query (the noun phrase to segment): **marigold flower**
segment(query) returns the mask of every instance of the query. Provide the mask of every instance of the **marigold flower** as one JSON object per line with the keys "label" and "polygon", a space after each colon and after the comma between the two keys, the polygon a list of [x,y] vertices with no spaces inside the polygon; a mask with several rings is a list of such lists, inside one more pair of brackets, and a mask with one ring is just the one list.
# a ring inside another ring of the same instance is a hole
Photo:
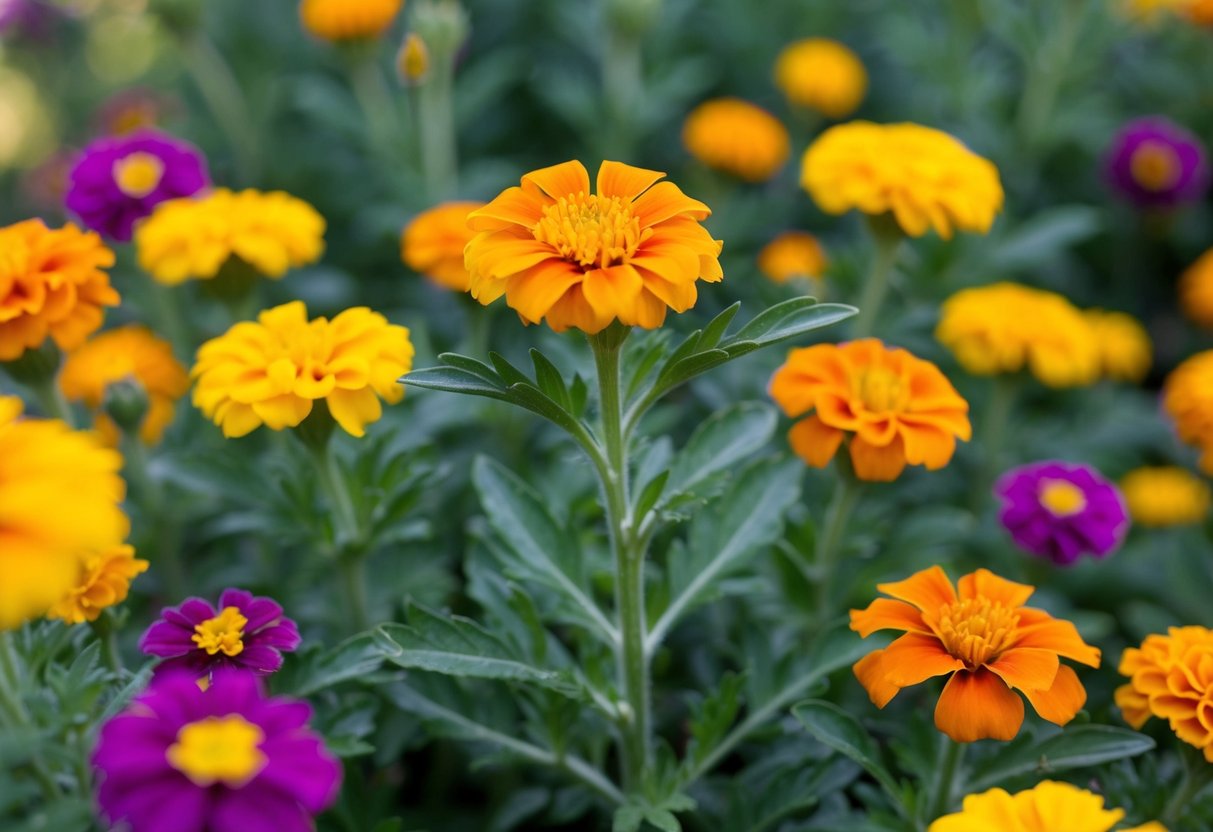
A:
{"label": "marigold flower", "polygon": [[467,292],[470,287],[470,279],[464,258],[464,249],[476,234],[468,226],[468,214],[483,207],[486,203],[471,201],[442,203],[418,214],[404,230],[402,238],[402,259],[409,268],[432,279],[437,284],[456,291]]}
{"label": "marigold flower", "polygon": [[1024,702],[1013,692],[1019,690],[1041,717],[1058,725],[1066,725],[1086,703],[1086,693],[1074,670],[1058,661],[1065,658],[1098,668],[1101,651],[1084,643],[1073,624],[1024,605],[1035,587],[1008,581],[982,568],[961,578],[955,588],[941,567],[934,566],[897,583],[881,584],[876,588],[896,600],[878,598],[864,610],[851,610],[851,628],[865,638],[882,628],[906,631],[888,647],[874,651],[854,665],[854,672],[876,706],[881,709],[903,689],[937,676],[950,675],[935,710],[935,727],[959,743],[985,739],[1011,740],[1017,734],[1024,718]]}
{"label": "marigold flower", "polygon": [[815,236],[806,232],[790,231],[779,235],[764,247],[758,255],[758,266],[761,272],[776,283],[784,283],[793,278],[802,277],[820,277],[828,264],[828,259],[820,243]]}
{"label": "marigold flower", "polygon": [[339,41],[379,37],[390,27],[403,6],[403,0],[302,0],[299,10],[303,26],[315,36],[329,41]]}
{"label": "marigold flower", "polygon": [[658,182],[665,174],[610,161],[603,162],[597,175],[597,192],[592,194],[588,173],[580,162],[573,161],[527,173],[520,182],[468,217],[469,226],[477,233],[465,251],[472,296],[486,306],[504,294],[508,305],[528,324],[544,320],[557,332],[573,327],[594,334],[615,322],[654,329],[664,323],[667,307],[683,313],[697,301],[696,280],[718,282],[724,277],[717,259],[722,247],[699,223],[711,214],[706,205],[688,197],[671,182]]}
{"label": "marigold flower", "polygon": [[1153,349],[1150,337],[1143,326],[1133,317],[1125,313],[1098,309],[1089,309],[1083,313],[1092,329],[1101,360],[1102,375],[1111,379],[1129,382],[1140,382],[1148,374],[1153,358]]}
{"label": "marigold flower", "polygon": [[[1125,812],[1121,809],[1104,809],[1104,797],[1068,783],[1045,780],[1032,788],[1012,795],[999,788],[964,798],[962,811],[939,818],[929,826],[927,832],[1074,832],[1109,832],[1123,819]],[[1160,823],[1152,822],[1123,832],[1168,832]]]}
{"label": "marigold flower", "polygon": [[126,487],[119,473],[123,460],[117,452],[104,447],[94,433],[74,432],[60,420],[21,419],[22,401],[13,397],[0,397],[0,576],[0,630],[15,628],[26,620],[43,614],[77,586],[85,553],[103,551],[124,541],[129,525],[121,509]]}
{"label": "marigold flower", "polygon": [[1208,761],[1213,764],[1213,731],[1210,727],[1209,715],[1213,709],[1213,631],[1201,626],[1170,627],[1167,635],[1149,635],[1139,648],[1127,648],[1122,655],[1119,672],[1131,680],[1115,691],[1115,701],[1129,724],[1139,730],[1152,716],[1166,720],[1179,739],[1201,750]]}
{"label": "marigold flower", "polygon": [[142,326],[131,325],[102,333],[68,355],[59,376],[60,388],[69,401],[81,401],[95,413],[95,426],[111,445],[118,445],[120,431],[109,416],[102,412],[107,390],[115,383],[133,381],[144,390],[148,398],[148,410],[139,431],[141,439],[149,445],[158,444],[174,416],[174,404],[190,389],[186,368],[173,356],[171,345]]}
{"label": "marigold flower", "polygon": [[1210,182],[1210,172],[1203,146],[1193,134],[1163,117],[1147,117],[1127,123],[1115,137],[1105,159],[1105,176],[1112,188],[1125,198],[1141,207],[1172,207],[1199,199],[1207,192]]}
{"label": "marigold flower", "polygon": [[829,128],[810,145],[803,158],[801,183],[824,212],[841,215],[855,208],[871,216],[891,213],[902,230],[909,236],[918,237],[933,229],[946,240],[957,230],[987,234],[1003,204],[1004,196],[996,166],[969,150],[962,142],[943,132],[911,123],[880,125],[862,120]]}
{"label": "marigold flower", "polygon": [[114,265],[114,255],[94,232],[85,233],[71,223],[60,229],[50,229],[40,220],[29,220],[0,229],[0,324],[0,361],[11,361],[21,357],[25,350],[39,348],[49,336],[62,350],[75,348],[102,325],[105,307],[118,306],[120,299],[104,270]]}
{"label": "marigold flower", "polygon": [[763,182],[772,178],[782,169],[790,154],[790,138],[784,125],[768,112],[748,102],[734,98],[719,98],[702,103],[687,116],[682,131],[683,142],[688,152],[702,164],[754,183]]}
{"label": "marigold flower", "polygon": [[159,677],[124,710],[104,725],[91,761],[100,774],[97,801],[104,817],[116,827],[136,832],[201,832],[205,830],[273,829],[277,832],[312,832],[314,816],[334,804],[341,782],[341,765],[308,726],[313,710],[305,701],[266,697],[257,678],[248,673],[230,672],[219,675],[204,692],[187,673]]}
{"label": "marigold flower", "polygon": [[56,603],[46,615],[50,618],[61,619],[70,625],[74,625],[97,620],[103,610],[121,603],[128,597],[130,585],[134,578],[148,569],[149,562],[135,557],[134,549],[126,544],[109,548],[89,556],[82,562],[77,582],[67,595]]}
{"label": "marigold flower", "polygon": [[312,206],[283,192],[242,191],[237,193],[224,189],[218,189],[201,198],[172,200],[161,204],[136,230],[135,238],[140,266],[162,284],[175,285],[190,279],[213,279],[230,259],[239,259],[266,277],[281,278],[289,269],[311,264],[320,258],[324,248],[325,220]]}
{"label": "marigold flower", "polygon": [[1173,466],[1140,467],[1124,475],[1119,484],[1134,523],[1147,527],[1163,527],[1198,524],[1208,516],[1213,494],[1205,481],[1185,469]]}
{"label": "marigold flower", "polygon": [[1200,468],[1204,472],[1213,476],[1213,349],[1196,354],[1183,362],[1165,379],[1163,391],[1163,408],[1174,422],[1178,436],[1183,441],[1201,450]]}
{"label": "marigold flower", "polygon": [[867,90],[868,78],[863,64],[854,52],[839,42],[822,38],[809,38],[792,43],[783,49],[777,58],[774,71],[774,83],[782,90],[790,103],[815,110],[830,118],[838,119],[847,117],[859,106]]}
{"label": "marigold flower", "polygon": [[348,433],[361,438],[366,426],[382,417],[381,398],[393,404],[401,400],[405,389],[396,381],[411,369],[414,352],[406,327],[389,324],[385,317],[362,306],[344,311],[331,320],[321,317],[308,322],[305,304],[296,301],[262,312],[256,322],[239,322],[225,334],[202,345],[191,375],[197,382],[192,401],[231,438],[244,436],[263,424],[276,431],[298,426],[312,411],[316,401],[324,401],[334,420]]}
{"label": "marigold flower", "polygon": [[1209,249],[1186,270],[1181,277],[1179,285],[1179,293],[1181,306],[1185,314],[1190,320],[1207,329],[1213,329],[1213,249]]}
{"label": "marigold flower", "polygon": [[1003,282],[959,291],[944,302],[935,337],[952,352],[967,372],[977,375],[1011,374],[1027,368],[1040,382],[1052,387],[1080,386],[1093,383],[1098,377],[1101,365],[1099,346],[1089,320],[1062,295],[1013,283]]}
{"label": "marigold flower", "polygon": [[828,464],[848,435],[850,460],[859,480],[888,481],[896,479],[907,464],[924,466],[929,470],[941,469],[951,460],[957,438],[968,442],[971,434],[967,403],[934,364],[918,358],[903,349],[887,348],[878,339],[864,339],[839,345],[824,344],[792,350],[786,362],[773,374],[769,393],[788,416],[795,418],[813,412],[791,428],[788,437],[792,448],[808,465],[820,468]]}

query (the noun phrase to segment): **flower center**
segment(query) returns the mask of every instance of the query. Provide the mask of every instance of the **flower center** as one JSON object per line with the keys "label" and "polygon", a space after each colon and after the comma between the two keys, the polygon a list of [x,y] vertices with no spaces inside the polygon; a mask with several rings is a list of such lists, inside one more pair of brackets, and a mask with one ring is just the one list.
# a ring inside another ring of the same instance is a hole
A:
{"label": "flower center", "polygon": [[1144,189],[1154,192],[1161,192],[1173,187],[1179,180],[1182,170],[1181,160],[1176,152],[1170,145],[1156,141],[1145,141],[1134,151],[1130,161],[1130,169],[1133,179]]}
{"label": "flower center", "polygon": [[113,176],[115,183],[121,192],[132,199],[141,199],[151,194],[159,185],[163,177],[165,167],[163,161],[156,156],[145,152],[134,152],[123,158],[116,161],[113,166]]}
{"label": "flower center", "polygon": [[242,638],[248,619],[242,615],[237,607],[230,606],[223,609],[220,615],[196,625],[192,639],[197,646],[212,656],[221,652],[227,656],[232,657],[239,655],[244,649]]}
{"label": "flower center", "polygon": [[167,749],[166,758],[170,765],[201,787],[208,787],[220,782],[230,787],[242,787],[264,768],[268,758],[259,748],[265,737],[261,728],[232,713],[223,717],[210,717],[184,725],[177,734],[176,742]]}
{"label": "flower center", "polygon": [[970,669],[975,669],[994,660],[1006,649],[1012,646],[1013,634],[1020,618],[1014,610],[984,597],[959,601],[942,608],[937,629],[946,650],[953,656],[964,661]]}
{"label": "flower center", "polygon": [[535,238],[554,247],[566,259],[582,266],[604,268],[624,262],[635,253],[641,241],[640,220],[633,214],[630,203],[617,197],[604,197],[582,193],[561,198],[546,208],[534,231]]}
{"label": "flower center", "polygon": [[882,367],[874,367],[861,374],[859,382],[859,396],[868,410],[875,413],[900,411],[905,403],[905,386],[900,376]]}
{"label": "flower center", "polygon": [[1087,504],[1087,499],[1082,489],[1070,482],[1063,480],[1043,480],[1040,486],[1039,493],[1040,501],[1048,511],[1057,517],[1067,517],[1072,516],[1084,510]]}

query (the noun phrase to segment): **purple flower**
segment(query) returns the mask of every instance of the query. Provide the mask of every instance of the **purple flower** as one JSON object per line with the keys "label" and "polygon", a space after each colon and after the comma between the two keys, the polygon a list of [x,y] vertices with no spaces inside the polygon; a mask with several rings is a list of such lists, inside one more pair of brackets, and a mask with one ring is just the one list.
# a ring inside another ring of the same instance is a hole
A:
{"label": "purple flower", "polygon": [[109,137],[96,140],[85,149],[70,174],[70,184],[66,199],[67,208],[88,227],[113,240],[125,242],[130,240],[135,223],[151,214],[157,205],[171,199],[191,196],[210,185],[204,158],[193,146],[152,130],[143,130],[126,136]]}
{"label": "purple flower", "polygon": [[1162,117],[1146,117],[1125,124],[1114,139],[1105,159],[1105,175],[1111,186],[1131,201],[1142,207],[1169,207],[1200,199],[1209,187],[1210,174],[1204,150],[1199,140],[1187,130]]}
{"label": "purple flower", "polygon": [[48,33],[55,14],[54,10],[46,3],[39,0],[0,0],[0,36],[10,33],[14,33],[37,40],[45,37]]}
{"label": "purple flower", "polygon": [[1002,501],[1000,520],[1020,548],[1061,565],[1070,565],[1085,553],[1102,558],[1119,546],[1129,526],[1129,517],[1120,491],[1089,466],[1055,461],[1048,461],[1015,468],[1002,476],[995,486],[995,493]]}
{"label": "purple flower", "polygon": [[311,832],[314,816],[333,804],[341,783],[341,766],[307,724],[313,712],[307,703],[281,698],[266,698],[256,677],[237,670],[219,674],[205,692],[188,673],[158,677],[128,708],[103,726],[91,763],[101,773],[97,804],[113,826],[138,832]]}
{"label": "purple flower", "polygon": [[295,621],[285,617],[281,606],[270,598],[256,597],[244,590],[228,589],[221,594],[217,609],[201,598],[190,598],[177,607],[163,609],[161,620],[151,626],[140,640],[140,649],[145,653],[166,659],[157,667],[157,672],[187,670],[197,679],[220,669],[237,668],[262,675],[273,673],[281,667],[283,660],[281,651],[293,652],[301,641]]}

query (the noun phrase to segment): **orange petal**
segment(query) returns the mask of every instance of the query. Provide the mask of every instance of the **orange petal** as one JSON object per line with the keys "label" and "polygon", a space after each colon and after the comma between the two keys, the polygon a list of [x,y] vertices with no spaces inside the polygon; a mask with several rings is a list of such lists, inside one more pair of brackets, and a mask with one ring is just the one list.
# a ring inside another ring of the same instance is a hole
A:
{"label": "orange petal", "polygon": [[1055,652],[1061,657],[1070,659],[1095,668],[1099,667],[1101,656],[1100,650],[1085,643],[1071,622],[1054,618],[1044,611],[1032,608],[1020,608],[1020,624],[1015,646],[1041,648]]}
{"label": "orange petal", "polygon": [[884,649],[877,650],[861,659],[853,666],[853,672],[868,694],[870,699],[875,706],[883,709],[901,689],[890,682],[883,670],[883,659]]}
{"label": "orange petal", "polygon": [[1032,706],[1043,719],[1062,726],[1070,722],[1086,702],[1087,696],[1085,689],[1073,669],[1065,665],[1061,665],[1058,670],[1053,685],[1045,690],[1024,690],[1024,694]]}
{"label": "orange petal", "polygon": [[614,161],[604,161],[600,166],[597,177],[596,193],[601,196],[618,197],[624,200],[631,201],[664,177],[665,173],[637,167]]}
{"label": "orange petal", "polygon": [[958,580],[959,597],[964,600],[982,597],[1012,608],[1021,607],[1034,592],[1035,587],[1006,580],[986,569],[982,568],[962,577]]}
{"label": "orange petal", "polygon": [[477,231],[488,231],[499,230],[510,225],[518,225],[532,229],[543,215],[543,204],[532,195],[528,194],[518,187],[510,187],[483,207],[469,213],[467,219],[468,228]]}
{"label": "orange petal", "polygon": [[1006,651],[995,661],[987,665],[988,669],[998,675],[1010,686],[1025,692],[1048,690],[1054,684],[1060,665],[1057,654],[1051,651],[1038,648],[1013,648]]}
{"label": "orange petal", "polygon": [[938,638],[918,633],[907,633],[896,640],[885,650],[882,660],[882,668],[889,682],[901,688],[921,683],[927,679],[963,669],[964,663],[946,652]]}
{"label": "orange petal", "polygon": [[535,186],[554,199],[558,199],[582,193],[590,194],[590,183],[587,170],[580,161],[572,160],[567,162],[533,171],[521,177],[524,186],[528,184]]}
{"label": "orange petal", "polygon": [[899,436],[886,446],[875,446],[857,435],[850,444],[850,454],[856,477],[862,481],[875,482],[890,482],[896,480],[906,465],[904,446]]}
{"label": "orange petal", "polygon": [[974,672],[964,671],[956,672],[945,686],[935,709],[935,723],[937,728],[957,742],[972,742],[983,739],[1012,740],[1018,732],[1024,719],[1024,703],[1000,678],[983,668]]}
{"label": "orange petal", "polygon": [[706,219],[711,213],[710,209],[703,203],[686,196],[676,185],[668,181],[655,184],[633,202],[632,208],[639,221],[642,228],[650,227],[682,214],[697,220]]}
{"label": "orange petal", "polygon": [[914,465],[923,465],[929,470],[939,470],[949,463],[955,451],[956,441],[953,435],[933,427],[921,425],[909,425],[903,420],[899,420],[898,431],[904,445],[907,462]]}
{"label": "orange petal", "polygon": [[1114,691],[1114,700],[1117,706],[1121,709],[1123,717],[1128,724],[1136,730],[1140,730],[1152,715],[1149,706],[1149,698],[1135,689],[1132,684],[1125,684]]}
{"label": "orange petal", "polygon": [[582,288],[586,299],[598,314],[607,317],[620,317],[624,323],[632,324],[636,323],[635,307],[637,299],[643,290],[644,284],[637,272],[630,266],[625,264],[601,269],[595,269],[585,272],[582,282]]}
{"label": "orange petal", "polygon": [[933,566],[898,582],[877,584],[878,590],[896,599],[907,602],[922,610],[935,610],[942,606],[954,603],[957,599],[952,584],[941,567]]}
{"label": "orange petal", "polygon": [[864,638],[881,629],[892,629],[927,634],[931,632],[925,623],[919,610],[904,602],[877,597],[865,610],[851,610],[850,615],[850,627]]}
{"label": "orange petal", "polygon": [[583,274],[578,266],[563,260],[551,259],[512,277],[507,281],[507,303],[529,322],[538,323],[569,289],[582,281]]}
{"label": "orange petal", "polygon": [[793,451],[811,467],[824,468],[834,456],[844,437],[844,432],[827,426],[814,414],[793,425],[788,434],[788,441]]}

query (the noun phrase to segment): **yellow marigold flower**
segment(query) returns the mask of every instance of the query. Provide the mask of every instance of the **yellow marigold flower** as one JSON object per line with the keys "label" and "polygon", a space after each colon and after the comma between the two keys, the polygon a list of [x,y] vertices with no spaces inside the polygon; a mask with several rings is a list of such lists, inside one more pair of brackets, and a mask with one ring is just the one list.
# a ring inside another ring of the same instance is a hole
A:
{"label": "yellow marigold flower", "polygon": [[421,36],[416,33],[408,33],[397,55],[397,68],[401,79],[406,83],[415,85],[423,82],[428,75],[430,63],[429,50]]}
{"label": "yellow marigold flower", "polygon": [[1139,383],[1149,371],[1153,358],[1152,342],[1144,327],[1133,317],[1125,313],[1098,309],[1086,310],[1084,314],[1093,331],[1100,358],[1103,376],[1117,380]]}
{"label": "yellow marigold flower", "polygon": [[403,0],[303,0],[299,6],[300,17],[305,28],[319,38],[335,41],[378,37],[389,28],[403,6]]}
{"label": "yellow marigold flower", "polygon": [[432,279],[436,284],[461,292],[467,292],[470,287],[470,277],[464,261],[464,249],[476,234],[468,227],[468,214],[485,206],[483,202],[466,201],[445,203],[418,214],[405,229],[402,238],[402,259],[409,268]]}
{"label": "yellow marigold flower", "polygon": [[1213,730],[1209,726],[1209,716],[1213,703],[1213,631],[1201,626],[1170,627],[1167,635],[1154,634],[1147,637],[1140,648],[1127,648],[1123,654],[1118,671],[1131,680],[1115,691],[1115,701],[1129,724],[1138,730],[1152,716],[1168,721],[1173,732],[1183,741],[1201,750],[1208,761],[1213,764]]}
{"label": "yellow marigold flower", "polygon": [[792,104],[813,109],[830,118],[839,119],[849,115],[859,106],[867,90],[868,78],[863,64],[854,52],[839,42],[822,38],[809,38],[790,44],[779,55],[775,64],[774,81]]}
{"label": "yellow marigold flower", "polygon": [[597,175],[597,192],[592,194],[588,173],[580,162],[573,161],[527,173],[520,187],[512,187],[468,217],[469,226],[478,233],[467,247],[465,259],[471,278],[470,293],[485,306],[503,295],[526,324],[544,320],[557,332],[573,327],[588,333],[597,333],[614,321],[652,329],[664,323],[667,307],[683,313],[697,302],[696,280],[719,281],[724,277],[717,258],[723,246],[699,223],[711,214],[706,205],[685,195],[673,182],[658,182],[665,174],[610,161],[603,162]]}
{"label": "yellow marigold flower", "polygon": [[1181,306],[1187,317],[1204,328],[1213,329],[1213,249],[1209,249],[1180,276],[1179,291]]}
{"label": "yellow marigold flower", "polygon": [[774,282],[784,283],[793,278],[800,277],[820,277],[828,264],[828,259],[820,243],[815,236],[806,232],[790,231],[779,235],[764,247],[758,255],[758,266],[761,272]]}
{"label": "yellow marigold flower", "polygon": [[769,180],[781,170],[790,155],[790,138],[784,125],[767,111],[745,101],[734,98],[719,98],[702,103],[688,115],[683,127],[683,143],[690,154],[707,166],[755,183]]}
{"label": "yellow marigold flower", "polygon": [[873,216],[891,212],[904,233],[917,238],[933,228],[942,238],[949,239],[955,229],[986,234],[1003,205],[1004,196],[997,169],[992,163],[969,150],[963,143],[946,133],[912,123],[884,125],[858,121],[830,128],[811,144],[803,159],[801,183],[822,210],[831,214],[843,214],[855,208]]}
{"label": "yellow marigold flower", "polygon": [[94,232],[85,232],[70,224],[60,229],[50,229],[40,220],[29,220],[0,229],[0,361],[16,360],[27,350],[39,347],[50,337],[62,349],[75,348],[102,325],[105,307],[117,306],[120,300],[104,270],[114,265],[114,255]]}
{"label": "yellow marigold flower", "polygon": [[1174,422],[1180,439],[1201,450],[1200,468],[1207,474],[1213,475],[1213,349],[1196,354],[1179,365],[1165,380],[1163,392],[1163,407]]}
{"label": "yellow marigold flower", "polygon": [[1128,473],[1119,483],[1133,520],[1136,524],[1149,527],[1160,527],[1196,524],[1207,518],[1213,493],[1207,483],[1187,470],[1173,466],[1138,468]]}
{"label": "yellow marigold flower", "polygon": [[[80,401],[94,411],[100,411],[105,401],[107,388],[118,382],[132,381],[140,386],[148,396],[148,408],[139,435],[146,444],[157,444],[173,418],[175,402],[189,390],[189,379],[185,368],[173,355],[171,345],[144,327],[133,325],[108,331],[92,339],[66,357],[59,378],[60,387],[69,401]],[[95,425],[111,445],[117,445],[121,432],[109,416],[102,412],[96,412]]]}
{"label": "yellow marigold flower", "polygon": [[126,600],[132,580],[149,568],[149,562],[135,557],[134,549],[126,544],[109,548],[101,552],[91,555],[81,563],[78,581],[68,594],[53,606],[47,614],[49,618],[60,619],[71,625],[95,621],[104,609],[121,603]]}
{"label": "yellow marigold flower", "polygon": [[140,266],[162,284],[175,285],[190,279],[213,279],[230,259],[239,259],[266,277],[281,278],[288,270],[316,262],[324,251],[324,218],[309,204],[282,192],[240,191],[218,189],[202,197],[173,200],[163,203],[136,230],[135,238]]}
{"label": "yellow marigold flower", "polygon": [[95,433],[75,432],[59,420],[21,419],[22,400],[11,397],[0,397],[0,576],[0,630],[14,628],[26,620],[43,614],[54,604],[66,596],[77,583],[83,554],[120,544],[128,532],[128,522],[120,507],[125,495],[125,485],[119,473],[123,460],[117,452],[104,447]]}
{"label": "yellow marigold flower", "polygon": [[192,402],[230,438],[244,436],[263,424],[276,431],[298,426],[312,412],[315,402],[323,400],[336,423],[353,436],[363,437],[366,426],[382,417],[380,398],[395,404],[405,392],[397,380],[411,369],[414,352],[406,327],[389,324],[385,317],[364,307],[346,310],[330,320],[322,317],[309,321],[304,303],[296,301],[262,312],[257,322],[239,322],[225,334],[202,345],[191,375],[197,381]]}
{"label": "yellow marigold flower", "polygon": [[1094,331],[1082,313],[1061,295],[1014,283],[1002,282],[959,291],[944,302],[935,335],[942,344],[952,351],[965,370],[976,375],[995,375],[1028,369],[1041,382],[1052,387],[1082,386],[1097,381],[1101,366],[1101,355]]}
{"label": "yellow marigold flower", "polygon": [[[1045,780],[1032,788],[1011,795],[1000,787],[964,798],[962,811],[940,817],[929,826],[927,832],[1047,832],[1110,832],[1126,815],[1122,809],[1104,809],[1104,797],[1068,783]],[[1168,832],[1161,824],[1153,822],[1123,832]]]}

